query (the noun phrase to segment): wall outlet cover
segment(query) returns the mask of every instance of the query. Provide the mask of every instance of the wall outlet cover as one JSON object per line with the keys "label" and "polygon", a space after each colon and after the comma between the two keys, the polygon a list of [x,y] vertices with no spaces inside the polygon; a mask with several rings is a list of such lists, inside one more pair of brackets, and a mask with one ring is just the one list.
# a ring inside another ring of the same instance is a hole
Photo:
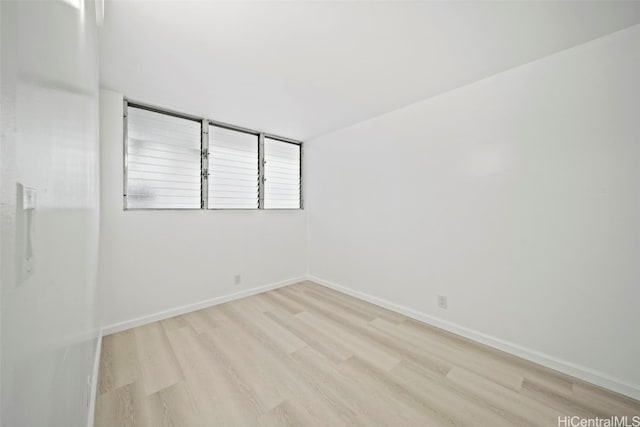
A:
{"label": "wall outlet cover", "polygon": [[446,296],[438,295],[438,304],[439,308],[446,309],[447,309],[447,298]]}

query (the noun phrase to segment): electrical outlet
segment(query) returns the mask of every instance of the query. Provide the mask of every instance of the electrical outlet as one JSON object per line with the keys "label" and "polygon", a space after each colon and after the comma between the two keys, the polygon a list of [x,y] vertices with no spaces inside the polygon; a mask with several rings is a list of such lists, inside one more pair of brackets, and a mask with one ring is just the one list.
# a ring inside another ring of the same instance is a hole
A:
{"label": "electrical outlet", "polygon": [[239,274],[234,276],[234,281],[235,285],[237,285],[241,284],[241,275]]}
{"label": "electrical outlet", "polygon": [[438,307],[442,309],[447,309],[447,298],[446,296],[438,295]]}

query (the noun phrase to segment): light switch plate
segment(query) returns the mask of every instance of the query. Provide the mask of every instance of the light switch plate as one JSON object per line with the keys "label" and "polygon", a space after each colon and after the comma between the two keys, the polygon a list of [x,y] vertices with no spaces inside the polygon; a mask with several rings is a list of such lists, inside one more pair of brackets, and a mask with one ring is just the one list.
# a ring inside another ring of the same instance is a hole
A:
{"label": "light switch plate", "polygon": [[37,189],[24,186],[23,187],[23,208],[24,210],[31,209],[35,209],[36,207],[36,190]]}
{"label": "light switch plate", "polygon": [[36,266],[36,259],[34,251],[36,202],[36,189],[17,182],[16,225],[16,260],[17,264],[16,279],[16,286],[20,286],[25,282],[34,274]]}

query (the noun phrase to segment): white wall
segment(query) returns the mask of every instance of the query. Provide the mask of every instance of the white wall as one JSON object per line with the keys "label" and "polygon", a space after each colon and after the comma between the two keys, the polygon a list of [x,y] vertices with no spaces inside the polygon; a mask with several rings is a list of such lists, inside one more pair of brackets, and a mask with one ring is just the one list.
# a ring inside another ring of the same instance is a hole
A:
{"label": "white wall", "polygon": [[[310,275],[383,299],[525,349],[524,354],[541,353],[539,360],[557,361],[556,365],[640,398],[640,190],[640,26],[636,26],[614,34],[308,142],[305,146]],[[448,310],[437,309],[437,294],[448,296]]]}
{"label": "white wall", "polygon": [[[219,211],[123,211],[122,190],[123,186],[122,95],[111,91],[102,90],[101,95],[101,183],[102,189],[100,257],[100,278],[103,306],[103,326],[108,326],[188,305],[266,285],[301,277],[306,273],[306,224],[305,211],[259,211],[241,210]],[[241,274],[241,285],[234,285],[235,274]]]}
{"label": "white wall", "polygon": [[[96,298],[99,204],[98,169],[98,71],[97,38],[92,2],[76,7],[66,2],[1,2],[2,136],[0,151],[1,204],[0,217],[1,230],[2,416],[1,424],[6,427],[57,426],[64,427],[87,426],[87,379],[92,373],[98,331]],[[25,218],[17,203],[17,182],[32,187],[37,191],[33,238],[34,268],[32,275],[24,275],[22,261],[25,257],[22,228]]]}

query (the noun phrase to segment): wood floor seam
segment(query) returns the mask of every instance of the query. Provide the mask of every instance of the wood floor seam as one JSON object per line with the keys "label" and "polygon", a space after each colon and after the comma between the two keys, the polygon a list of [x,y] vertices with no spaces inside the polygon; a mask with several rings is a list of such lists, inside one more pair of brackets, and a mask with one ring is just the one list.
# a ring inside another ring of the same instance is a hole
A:
{"label": "wood floor seam", "polygon": [[96,401],[95,427],[334,426],[556,426],[558,417],[575,416],[586,418],[620,416],[640,416],[640,402],[445,331],[311,282],[296,284],[148,324],[103,338]]}

